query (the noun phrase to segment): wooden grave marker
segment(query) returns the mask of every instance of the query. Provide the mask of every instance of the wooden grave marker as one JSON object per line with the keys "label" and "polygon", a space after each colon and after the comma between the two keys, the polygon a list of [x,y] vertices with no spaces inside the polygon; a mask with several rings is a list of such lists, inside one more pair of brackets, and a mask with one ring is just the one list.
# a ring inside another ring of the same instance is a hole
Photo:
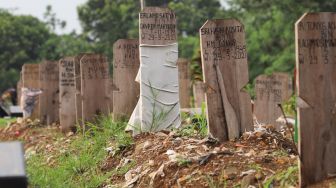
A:
{"label": "wooden grave marker", "polygon": [[244,25],[235,19],[220,19],[218,20],[209,20],[204,24],[200,30],[202,62],[203,75],[206,89],[207,116],[210,134],[221,141],[238,138],[244,131],[252,130],[252,113],[250,96],[242,89],[248,82],[248,74],[247,53],[245,41],[245,34]]}
{"label": "wooden grave marker", "polygon": [[86,54],[84,53],[80,53],[82,54],[78,54],[74,59],[75,63],[75,86],[76,90],[75,95],[75,100],[76,106],[75,104],[76,114],[76,124],[82,125],[83,121],[82,116],[82,106],[81,89],[81,85],[80,62],[81,58]]}
{"label": "wooden grave marker", "polygon": [[300,167],[300,186],[305,187],[323,180],[336,174],[336,75],[336,13],[306,13],[295,23],[296,65],[298,74],[297,79],[298,95],[297,99],[299,127],[299,139]]}
{"label": "wooden grave marker", "polygon": [[94,121],[97,115],[109,115],[109,99],[108,94],[107,87],[109,80],[109,69],[106,57],[102,55],[96,54],[86,54],[81,58],[80,63],[81,85],[82,114],[82,119],[85,121]]}
{"label": "wooden grave marker", "polygon": [[179,81],[179,94],[180,104],[181,108],[190,108],[190,97],[191,83],[189,67],[189,62],[187,59],[179,58],[177,63],[178,67]]}
{"label": "wooden grave marker", "polygon": [[281,124],[276,122],[276,121],[282,114],[281,110],[278,104],[281,104],[289,99],[292,94],[292,81],[289,75],[285,73],[278,72],[271,75],[259,75],[255,80],[255,89],[256,95],[254,113],[259,123],[271,124],[275,126],[279,131]]}
{"label": "wooden grave marker", "polygon": [[201,108],[203,103],[204,101],[205,103],[205,92],[204,83],[201,81],[195,81],[193,85],[193,89],[194,103],[195,108]]}
{"label": "wooden grave marker", "polygon": [[140,92],[140,88],[139,84],[135,80],[137,74],[139,70],[140,63],[139,56],[139,43],[138,39],[120,39],[114,43],[113,48],[113,53],[114,57],[113,64],[113,84],[115,84],[116,88],[113,92],[113,120],[120,120],[125,117],[128,118],[130,117],[137,103]]}
{"label": "wooden grave marker", "polygon": [[181,123],[180,115],[179,94],[178,72],[177,68],[178,50],[177,39],[176,16],[174,12],[168,8],[150,7],[146,7],[139,13],[140,58],[141,64],[139,72],[140,92],[140,96],[139,101],[132,115],[128,124],[127,130],[133,130],[134,135],[140,130],[145,132],[148,131],[152,132],[179,127]]}
{"label": "wooden grave marker", "polygon": [[60,118],[60,122],[61,130],[64,132],[75,131],[76,119],[76,102],[75,95],[76,97],[75,76],[75,58],[73,57],[68,57],[61,59],[59,62],[59,84],[60,96],[59,94],[60,106],[59,110]]}
{"label": "wooden grave marker", "polygon": [[[22,68],[22,77],[23,83],[22,81],[23,88],[35,89],[39,89],[39,68],[39,64],[24,64]],[[29,118],[33,119],[37,119],[40,117],[39,112],[39,103],[38,98],[37,96],[37,100],[34,106],[34,108],[30,117]],[[24,106],[24,103],[23,105],[21,100],[21,106]],[[25,113],[24,116],[26,119]]]}
{"label": "wooden grave marker", "polygon": [[40,75],[39,73],[40,81],[40,89],[42,90],[42,94],[39,96],[40,114],[40,122],[49,125],[53,123],[55,123],[59,121],[59,66],[58,62],[54,61],[46,61],[42,63],[41,63],[39,67]]}
{"label": "wooden grave marker", "polygon": [[15,105],[21,106],[21,99],[22,91],[23,83],[22,76],[22,72],[20,72],[20,75],[19,80],[18,80],[16,89],[17,93],[17,104]]}

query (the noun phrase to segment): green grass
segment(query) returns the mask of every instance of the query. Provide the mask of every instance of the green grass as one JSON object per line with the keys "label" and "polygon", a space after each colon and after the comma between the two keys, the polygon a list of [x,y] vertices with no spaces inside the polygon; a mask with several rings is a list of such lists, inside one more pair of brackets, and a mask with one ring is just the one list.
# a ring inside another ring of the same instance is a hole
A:
{"label": "green grass", "polygon": [[[202,109],[201,114],[194,114],[194,115],[190,117],[191,121],[191,124],[182,126],[182,127],[176,130],[177,134],[180,136],[189,136],[187,137],[194,136],[199,136],[203,138],[205,138],[208,134],[208,130],[206,117],[205,108],[205,103],[203,103],[202,106],[201,111]],[[182,119],[190,118],[185,114],[182,114]]]}
{"label": "green grass", "polygon": [[[82,134],[75,138],[65,152],[51,153],[50,155],[48,152],[35,154],[27,160],[27,168],[30,186],[32,187],[71,188],[81,187],[82,188],[100,187],[104,183],[114,174],[120,174],[122,175],[128,171],[135,163],[128,164],[118,170],[112,169],[107,172],[104,172],[99,168],[104,160],[109,155],[105,148],[110,146],[109,143],[113,142],[113,150],[121,150],[131,146],[133,143],[132,137],[123,131],[127,123],[117,123],[113,122],[111,117],[101,117],[96,124],[88,123],[84,133],[80,129],[77,134]],[[49,165],[45,162],[53,154],[55,160],[54,165]]]}
{"label": "green grass", "polygon": [[11,118],[7,119],[3,118],[0,118],[0,128],[3,127],[8,126],[6,125],[10,122],[12,122],[16,119],[15,118]]}

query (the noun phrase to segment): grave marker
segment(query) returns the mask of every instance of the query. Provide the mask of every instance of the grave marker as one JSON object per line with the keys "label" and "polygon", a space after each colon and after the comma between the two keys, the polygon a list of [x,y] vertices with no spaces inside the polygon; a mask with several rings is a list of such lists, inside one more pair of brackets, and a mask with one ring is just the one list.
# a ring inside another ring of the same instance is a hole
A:
{"label": "grave marker", "polygon": [[140,41],[140,60],[141,64],[139,73],[140,91],[140,96],[139,101],[130,119],[127,130],[133,130],[134,134],[139,133],[140,131],[157,131],[165,129],[169,129],[180,126],[181,122],[180,117],[179,92],[178,73],[177,66],[178,52],[176,22],[176,17],[174,12],[167,8],[149,7],[145,7],[139,15]]}
{"label": "grave marker", "polygon": [[193,92],[194,100],[194,104],[196,108],[200,108],[202,107],[202,103],[205,102],[205,94],[204,83],[201,81],[195,81],[195,83],[193,85]]}
{"label": "grave marker", "polygon": [[206,90],[207,115],[210,134],[221,141],[237,138],[245,131],[253,129],[252,122],[252,117],[250,96],[241,89],[248,83],[248,73],[247,54],[245,40],[245,33],[244,26],[238,20],[232,19],[223,20],[223,19],[217,20],[209,20],[204,24],[200,30],[202,61],[203,74]]}
{"label": "grave marker", "polygon": [[96,54],[86,54],[81,58],[80,63],[81,85],[82,112],[82,119],[85,121],[94,121],[97,115],[109,115],[109,98],[107,94],[107,87],[109,80],[109,69],[106,57],[102,55]]}
{"label": "grave marker", "polygon": [[140,88],[139,83],[136,83],[135,79],[137,74],[139,70],[140,63],[139,58],[139,43],[137,39],[120,39],[114,43],[113,48],[114,59],[113,62],[113,81],[116,87],[116,88],[113,92],[113,120],[119,120],[125,117],[130,118],[131,114],[137,103],[140,92]]}
{"label": "grave marker", "polygon": [[[22,68],[22,72],[23,88],[38,89],[39,89],[39,64],[24,64]],[[39,112],[39,103],[37,99],[34,105],[33,110],[30,117],[28,118],[35,119],[36,119],[40,117]],[[24,118],[27,118],[27,116],[25,112],[24,114]],[[21,104],[23,107],[26,105],[21,103]],[[36,98],[38,99],[38,97]],[[21,102],[23,102],[22,100]]]}
{"label": "grave marker", "polygon": [[178,61],[177,66],[178,64],[179,83],[179,92],[180,104],[181,108],[190,108],[190,86],[191,88],[190,78],[189,63],[187,59],[179,58]]}
{"label": "grave marker", "polygon": [[336,174],[336,104],[336,56],[336,13],[306,13],[295,23],[296,47],[296,65],[298,73],[297,79],[298,91],[297,103],[298,107],[299,133],[299,152],[301,157],[300,170],[301,180],[300,178],[301,187],[305,187],[323,180]]}
{"label": "grave marker", "polygon": [[75,105],[76,113],[76,123],[80,125],[82,125],[83,121],[82,120],[82,106],[81,89],[81,81],[80,66],[80,62],[81,58],[86,54],[83,53],[78,55],[76,55],[74,61],[75,59],[75,86],[76,90],[75,95],[75,99],[76,107]]}
{"label": "grave marker", "polygon": [[40,89],[42,90],[42,94],[39,96],[40,114],[40,122],[49,125],[51,124],[59,121],[59,69],[58,62],[52,61],[46,61],[42,63],[41,63],[39,67],[40,71]]}
{"label": "grave marker", "polygon": [[22,72],[20,72],[20,77],[17,83],[17,89],[16,87],[17,95],[17,103],[16,105],[20,106],[21,104],[22,87],[23,87]]}
{"label": "grave marker", "polygon": [[276,121],[282,114],[281,110],[278,105],[288,100],[292,94],[292,81],[288,74],[284,73],[274,73],[271,75],[261,75],[256,78],[255,83],[255,89],[256,95],[254,113],[259,123],[271,124],[275,126],[279,131],[281,124],[276,122]]}
{"label": "grave marker", "polygon": [[107,84],[107,89],[108,95],[107,93],[109,100],[109,113],[112,113],[113,111],[113,93],[116,88],[114,86],[113,79],[111,78],[110,77]]}
{"label": "grave marker", "polygon": [[76,102],[75,97],[76,93],[75,80],[75,61],[74,57],[66,57],[68,58],[61,59],[59,62],[59,84],[60,96],[59,94],[60,106],[59,110],[60,116],[60,122],[61,128],[63,132],[74,131],[75,126],[76,122]]}

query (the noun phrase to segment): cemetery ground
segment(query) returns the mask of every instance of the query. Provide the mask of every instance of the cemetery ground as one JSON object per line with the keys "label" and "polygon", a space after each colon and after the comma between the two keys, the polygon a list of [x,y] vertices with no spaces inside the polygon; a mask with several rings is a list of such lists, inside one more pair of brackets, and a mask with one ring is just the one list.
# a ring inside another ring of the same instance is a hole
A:
{"label": "cemetery ground", "polygon": [[[200,115],[192,116],[184,116],[183,127],[170,132],[166,131],[155,133],[143,133],[134,137],[123,131],[127,123],[123,122],[114,123],[110,117],[102,117],[94,124],[88,124],[85,131],[78,129],[76,134],[71,133],[64,135],[56,124],[47,127],[42,125],[37,121],[17,119],[16,121],[9,121],[8,126],[0,126],[0,141],[19,140],[24,142],[26,157],[28,178],[30,187],[149,187],[247,187],[251,185],[258,187],[296,187],[298,183],[298,158],[295,147],[288,133],[276,132],[271,125],[256,127],[254,132],[245,133],[239,140],[220,143],[206,137],[207,133],[205,118]],[[329,180],[315,187],[336,187],[336,180]]]}

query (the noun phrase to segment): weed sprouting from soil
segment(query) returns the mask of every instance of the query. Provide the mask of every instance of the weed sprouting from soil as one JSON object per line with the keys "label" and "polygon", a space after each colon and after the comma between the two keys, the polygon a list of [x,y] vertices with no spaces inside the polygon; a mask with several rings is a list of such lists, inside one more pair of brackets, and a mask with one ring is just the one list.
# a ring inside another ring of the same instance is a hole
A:
{"label": "weed sprouting from soil", "polygon": [[127,123],[113,122],[111,116],[102,117],[97,118],[97,123],[87,123],[84,133],[79,126],[77,130],[80,134],[76,135],[67,148],[66,151],[56,150],[53,152],[43,151],[31,156],[27,161],[27,172],[28,170],[30,184],[34,187],[99,187],[110,177],[115,173],[124,174],[128,168],[118,171],[114,171],[104,172],[100,169],[100,165],[109,154],[106,150],[106,148],[111,141],[115,146],[115,148],[124,149],[130,147],[133,143],[132,137],[124,131]]}

